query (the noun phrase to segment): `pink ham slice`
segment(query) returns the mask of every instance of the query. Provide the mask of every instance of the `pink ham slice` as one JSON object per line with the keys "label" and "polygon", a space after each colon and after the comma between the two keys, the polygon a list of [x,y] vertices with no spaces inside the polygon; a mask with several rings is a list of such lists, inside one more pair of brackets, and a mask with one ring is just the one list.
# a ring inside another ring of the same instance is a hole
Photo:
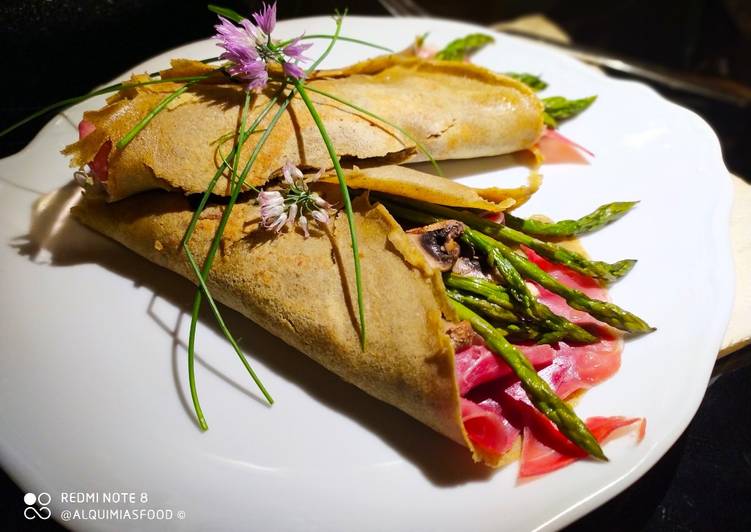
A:
{"label": "pink ham slice", "polygon": [[78,128],[79,136],[79,140],[81,140],[87,136],[95,130],[95,125],[91,122],[84,119],[79,123]]}
{"label": "pink ham slice", "polygon": [[461,406],[462,418],[465,429],[474,445],[491,454],[501,455],[509,450],[520,433],[519,429],[513,426],[502,414],[500,405],[491,399],[486,400],[478,404],[465,398],[461,398]]}
{"label": "pink ham slice", "polygon": [[[578,449],[572,453],[565,454],[547,446],[535,437],[534,431],[525,426],[523,436],[523,442],[521,454],[521,465],[519,476],[523,478],[542,475],[566,466],[580,458],[584,457],[584,453]],[[646,422],[645,418],[605,417],[592,417],[585,420],[586,424],[598,442],[602,442],[616,430],[628,426],[634,426],[638,421],[638,441],[643,438]]]}
{"label": "pink ham slice", "polygon": [[[90,174],[100,181],[107,181],[108,175],[108,161],[109,155],[112,149],[112,144],[111,140],[107,140],[100,148],[95,155],[92,161],[89,162]],[[84,119],[78,124],[79,140],[84,138],[90,134],[96,129],[93,123]]]}
{"label": "pink ham slice", "polygon": [[[510,448],[522,429],[528,453],[522,453],[521,468],[525,476],[540,474],[560,468],[584,456],[583,452],[558,431],[554,425],[532,406],[520,383],[516,380],[510,368],[482,344],[468,347],[456,354],[456,368],[462,400],[462,411],[468,433],[472,441],[487,451],[502,453]],[[518,346],[539,370],[538,374],[549,383],[559,396],[566,398],[576,391],[590,388],[611,376],[619,369],[622,340],[616,331],[585,313],[569,307],[564,299],[537,285],[540,300],[557,313],[581,325],[597,330],[602,339],[592,345],[570,345],[562,341],[554,346]],[[594,298],[607,299],[607,291],[594,281],[556,264],[550,263],[530,250],[524,249],[529,259],[561,282]],[[614,416],[614,418],[591,418],[594,436],[604,438],[618,428],[639,421]]]}
{"label": "pink ham slice", "polygon": [[579,164],[589,164],[588,160],[582,154],[582,152],[594,158],[594,154],[582,146],[576,143],[564,136],[554,129],[546,128],[537,145],[544,162],[548,164],[560,164],[564,163]]}
{"label": "pink ham slice", "polygon": [[[572,346],[560,341],[552,364],[540,373],[543,378],[549,382],[560,396],[565,398],[575,391],[590,388],[613,375],[620,368],[620,355],[623,346],[620,334],[612,328],[600,322],[584,312],[569,307],[565,299],[535,283],[540,294],[539,299],[556,313],[565,317],[571,321],[595,331],[603,339],[595,344]],[[523,249],[528,258],[561,283],[578,290],[595,299],[608,300],[607,291],[595,281],[557,264],[551,263],[527,248]]]}
{"label": "pink ham slice", "polygon": [[[456,365],[460,394],[463,396],[471,390],[484,383],[505,378],[513,374],[512,369],[483,344],[470,346],[456,353]],[[546,366],[552,362],[555,351],[550,345],[536,345],[532,346],[519,346],[533,365],[538,368]]]}

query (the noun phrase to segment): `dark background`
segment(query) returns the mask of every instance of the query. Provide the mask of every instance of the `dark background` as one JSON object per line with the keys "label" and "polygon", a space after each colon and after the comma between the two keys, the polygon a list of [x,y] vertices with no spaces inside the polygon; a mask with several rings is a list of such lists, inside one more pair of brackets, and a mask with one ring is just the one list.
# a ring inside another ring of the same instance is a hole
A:
{"label": "dark background", "polygon": [[[0,91],[0,130],[49,103],[80,94],[121,74],[132,66],[171,47],[210,36],[216,17],[205,9],[204,1],[132,0],[29,1],[7,0],[0,4],[0,52],[2,60]],[[623,494],[572,526],[571,531],[610,530],[751,531],[751,349],[746,349],[719,363],[699,412],[683,436],[651,471]],[[751,0],[682,0],[668,1],[626,0],[615,2],[588,0],[516,0],[489,2],[443,0],[421,4],[436,15],[488,24],[540,11],[567,31],[575,42],[687,72],[751,84]],[[719,132],[728,168],[743,176],[751,176],[751,118],[749,110],[699,99],[656,87],[668,97],[699,112]],[[23,493],[0,470],[0,530],[59,530],[53,522],[28,522],[23,517]],[[376,1],[321,0],[313,3],[292,0],[279,3],[279,19],[334,12],[335,8],[349,7],[352,14],[387,15],[387,11]],[[22,149],[55,113],[51,113],[0,139],[0,158]],[[258,1],[224,1],[220,3],[245,14],[257,9]]]}

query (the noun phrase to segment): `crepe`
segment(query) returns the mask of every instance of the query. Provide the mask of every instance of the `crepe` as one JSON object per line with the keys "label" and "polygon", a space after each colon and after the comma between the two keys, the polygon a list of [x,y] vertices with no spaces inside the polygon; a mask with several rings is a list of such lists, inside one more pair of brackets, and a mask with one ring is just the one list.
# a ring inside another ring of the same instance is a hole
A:
{"label": "crepe", "polygon": [[[505,154],[532,147],[543,131],[543,106],[532,91],[520,82],[468,63],[423,60],[396,54],[377,58],[342,69],[316,72],[308,81],[311,97],[322,118],[340,158],[347,164],[375,160],[384,163],[418,162],[427,159],[416,143],[397,129],[312,90],[323,90],[368,110],[405,130],[437,159],[458,159]],[[104,109],[83,113],[90,133],[64,150],[76,168],[98,160],[103,169],[100,178],[110,202],[153,189],[178,190],[188,194],[205,191],[223,156],[230,152],[240,118],[243,95],[241,87],[218,75],[192,87],[161,112],[121,151],[113,146],[159,102],[182,85],[175,82],[127,88],[110,98]],[[270,135],[246,180],[247,185],[260,186],[277,175],[285,161],[312,170],[331,168],[331,160],[317,128],[300,98],[295,97]],[[196,75],[209,72],[210,67],[193,61],[173,60],[173,68],[162,73],[164,78]],[[243,147],[241,161],[242,167],[274,113],[274,107]],[[258,115],[277,89],[272,85],[253,100],[249,123]],[[228,180],[222,176],[213,192],[228,195]],[[133,81],[144,81],[145,76],[135,76]]]}
{"label": "crepe", "polygon": [[[490,212],[501,212],[522,203],[526,197],[523,192],[528,191],[530,195],[536,190],[528,189],[475,189],[454,181],[401,166],[393,165],[345,170],[345,177],[348,187],[352,189],[363,189],[448,206],[483,210]],[[322,177],[321,182],[334,184],[338,182],[336,174],[332,173]],[[492,194],[487,193],[494,190]]]}
{"label": "crepe", "polygon": [[[494,467],[502,464],[503,455],[493,455],[474,447],[463,426],[452,343],[446,332],[446,318],[452,319],[439,272],[429,266],[422,254],[382,205],[371,205],[365,194],[354,201],[362,267],[367,336],[365,351],[361,350],[358,333],[352,253],[346,217],[341,213],[323,230],[314,227],[307,240],[297,228],[275,235],[258,228],[258,208],[248,201],[239,203],[232,212],[224,253],[216,257],[208,284],[215,298],[234,308],[276,336],[367,393],[398,408],[451,439],[469,448],[474,458]],[[113,204],[86,197],[72,211],[75,218],[148,259],[195,281],[179,246],[193,212],[187,199],[178,192],[151,191]],[[214,206],[205,210],[190,245],[201,263],[218,224],[221,206]]]}

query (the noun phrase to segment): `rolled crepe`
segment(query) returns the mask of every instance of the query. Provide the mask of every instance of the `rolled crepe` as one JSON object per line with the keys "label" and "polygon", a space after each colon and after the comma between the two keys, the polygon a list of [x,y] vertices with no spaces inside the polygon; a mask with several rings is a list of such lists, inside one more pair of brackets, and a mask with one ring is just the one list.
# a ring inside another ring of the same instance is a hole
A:
{"label": "rolled crepe", "polygon": [[[468,63],[423,60],[392,54],[342,69],[315,73],[307,82],[310,88],[327,92],[357,105],[399,126],[422,144],[437,159],[456,159],[505,154],[529,148],[538,140],[543,128],[543,106],[533,92],[520,82]],[[221,160],[230,151],[238,125],[244,96],[241,87],[218,75],[192,87],[161,112],[121,151],[113,146],[159,102],[182,85],[178,82],[127,88],[109,99],[105,108],[83,114],[90,133],[64,150],[76,168],[98,160],[108,201],[114,201],[142,191],[155,189],[180,190],[187,194],[205,191]],[[352,162],[377,160],[393,163],[422,161],[426,158],[415,143],[396,128],[323,95],[309,91],[340,157]],[[246,184],[260,186],[278,174],[285,161],[313,170],[331,168],[331,161],[318,130],[303,102],[296,96],[282,116],[249,173]],[[196,75],[210,72],[209,66],[192,61],[173,61],[173,68],[162,73],[164,78]],[[278,89],[272,86],[253,100],[249,124]],[[247,159],[260,135],[255,133],[242,149],[241,167]],[[215,194],[228,194],[228,180],[222,177],[214,190]],[[261,122],[260,129],[266,128],[276,108]],[[144,76],[135,76],[133,81],[142,81]]]}
{"label": "rolled crepe", "polygon": [[[217,255],[208,283],[215,298],[238,311],[290,345],[369,394],[396,407],[444,435],[469,448],[475,460],[497,467],[505,457],[488,453],[472,445],[463,426],[452,342],[444,330],[453,316],[446,300],[440,274],[429,266],[420,252],[382,205],[371,205],[363,195],[354,202],[363,276],[364,302],[368,333],[364,351],[359,343],[352,254],[346,217],[341,213],[323,230],[315,227],[307,240],[299,230],[288,230],[275,236],[258,228],[258,208],[248,202],[240,203],[234,209],[225,237],[224,253]],[[178,246],[193,212],[185,196],[176,192],[153,191],[112,204],[86,197],[71,212],[82,223],[108,236],[155,263],[196,281]],[[191,249],[201,263],[215,232],[221,207],[215,206],[205,210],[191,242]]]}

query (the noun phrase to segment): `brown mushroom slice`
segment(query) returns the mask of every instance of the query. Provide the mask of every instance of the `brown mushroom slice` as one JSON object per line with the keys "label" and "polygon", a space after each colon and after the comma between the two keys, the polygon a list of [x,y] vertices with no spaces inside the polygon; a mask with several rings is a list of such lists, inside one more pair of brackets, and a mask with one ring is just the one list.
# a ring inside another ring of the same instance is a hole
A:
{"label": "brown mushroom slice", "polygon": [[466,277],[476,277],[484,279],[487,279],[488,277],[483,270],[480,261],[475,257],[459,257],[453,265],[451,272],[455,274]]}
{"label": "brown mushroom slice", "polygon": [[458,241],[464,230],[464,224],[454,220],[445,220],[430,225],[409,230],[408,235],[422,252],[431,268],[442,271],[450,271],[461,253],[461,247]]}
{"label": "brown mushroom slice", "polygon": [[458,352],[474,344],[477,344],[483,342],[481,338],[474,330],[469,322],[465,321],[462,321],[457,323],[447,323],[446,333],[451,339],[455,352]]}

